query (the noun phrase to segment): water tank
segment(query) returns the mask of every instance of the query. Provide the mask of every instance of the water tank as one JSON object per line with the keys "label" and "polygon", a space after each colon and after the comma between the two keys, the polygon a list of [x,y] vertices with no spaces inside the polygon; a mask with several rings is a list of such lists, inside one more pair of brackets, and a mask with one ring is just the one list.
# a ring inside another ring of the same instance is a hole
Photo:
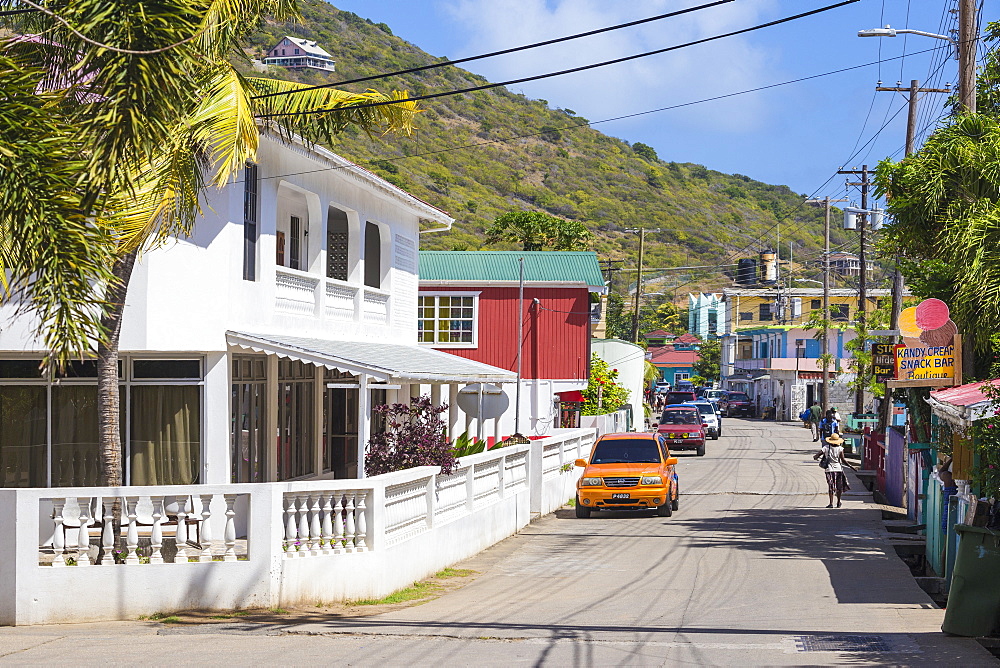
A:
{"label": "water tank", "polygon": [[738,261],[738,265],[736,279],[737,283],[745,285],[753,285],[757,283],[757,260],[750,258],[743,258]]}
{"label": "water tank", "polygon": [[761,282],[765,284],[772,284],[776,282],[777,278],[777,256],[775,252],[770,251],[760,253],[761,273]]}

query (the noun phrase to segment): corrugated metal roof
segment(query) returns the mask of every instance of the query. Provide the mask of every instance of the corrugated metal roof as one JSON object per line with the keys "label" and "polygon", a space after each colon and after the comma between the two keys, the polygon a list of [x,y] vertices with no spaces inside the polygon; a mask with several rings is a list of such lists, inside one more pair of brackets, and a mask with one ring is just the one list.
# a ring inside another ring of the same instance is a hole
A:
{"label": "corrugated metal roof", "polygon": [[982,391],[984,385],[997,382],[995,379],[990,381],[983,381],[932,391],[927,401],[934,413],[939,417],[951,423],[967,428],[971,423],[993,415],[998,411],[995,402]]}
{"label": "corrugated metal roof", "polygon": [[654,352],[650,361],[655,365],[664,364],[675,364],[692,365],[699,357],[699,353],[695,351],[686,351],[666,350],[659,353]]}
{"label": "corrugated metal roof", "polygon": [[420,251],[419,280],[431,282],[479,282],[484,283],[519,282],[519,258],[524,258],[525,282],[564,283],[582,284],[600,291],[604,291],[604,280],[596,253],[587,251]]}
{"label": "corrugated metal roof", "polygon": [[985,384],[996,381],[981,381],[957,386],[934,391],[930,392],[931,397],[943,403],[947,403],[958,406],[970,406],[988,400],[988,397],[982,392],[982,388]]}
{"label": "corrugated metal roof", "polygon": [[421,346],[360,341],[336,341],[281,335],[253,334],[227,331],[227,342],[232,345],[302,361],[354,374],[363,373],[385,380],[459,382],[516,382],[516,373]]}

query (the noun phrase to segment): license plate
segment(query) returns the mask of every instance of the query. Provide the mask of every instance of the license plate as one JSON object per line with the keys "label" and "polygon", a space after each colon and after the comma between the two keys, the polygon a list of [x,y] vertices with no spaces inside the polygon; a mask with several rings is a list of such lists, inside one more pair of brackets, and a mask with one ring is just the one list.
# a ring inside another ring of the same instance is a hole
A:
{"label": "license plate", "polygon": [[630,498],[630,494],[628,493],[613,493],[611,496],[612,499],[628,499]]}
{"label": "license plate", "polygon": [[675,438],[677,439],[673,439],[673,441],[675,444],[684,442],[684,439],[680,438]]}

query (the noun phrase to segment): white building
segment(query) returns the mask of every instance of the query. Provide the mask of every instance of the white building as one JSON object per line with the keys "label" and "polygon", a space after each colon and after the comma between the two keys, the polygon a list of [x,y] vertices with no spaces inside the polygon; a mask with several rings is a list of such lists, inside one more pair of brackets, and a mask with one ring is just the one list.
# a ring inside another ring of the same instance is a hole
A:
{"label": "white building", "polygon": [[274,65],[294,70],[301,69],[317,69],[327,71],[335,71],[335,62],[332,56],[314,41],[290,36],[286,36],[273,47],[269,51],[263,62],[267,65]]}
{"label": "white building", "polygon": [[[263,482],[320,477],[352,478],[364,476],[363,452],[372,430],[371,406],[429,392],[438,403],[468,383],[513,381],[511,372],[417,346],[417,252],[421,230],[446,229],[454,222],[448,215],[322,148],[286,144],[265,135],[255,164],[247,165],[243,177],[222,190],[209,190],[193,235],[147,253],[136,264],[126,302],[121,340],[122,426],[126,485]],[[37,369],[42,353],[29,318],[15,318],[16,303],[0,309],[4,324],[0,337],[0,487],[94,486],[98,472],[95,362],[76,362],[60,377],[43,377]]]}

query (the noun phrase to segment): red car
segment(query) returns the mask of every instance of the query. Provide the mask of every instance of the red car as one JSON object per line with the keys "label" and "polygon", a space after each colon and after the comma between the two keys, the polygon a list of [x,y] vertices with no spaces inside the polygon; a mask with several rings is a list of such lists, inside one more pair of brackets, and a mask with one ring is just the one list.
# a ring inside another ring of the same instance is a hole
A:
{"label": "red car", "polygon": [[720,401],[720,408],[724,412],[726,417],[732,417],[738,415],[752,417],[755,411],[755,407],[748,395],[742,392],[736,392],[732,391],[727,393],[726,397]]}
{"label": "red car", "polygon": [[707,426],[703,421],[698,408],[692,405],[668,405],[664,410],[658,425],[658,433],[663,436],[670,450],[695,450],[698,456],[704,456],[705,450]]}

